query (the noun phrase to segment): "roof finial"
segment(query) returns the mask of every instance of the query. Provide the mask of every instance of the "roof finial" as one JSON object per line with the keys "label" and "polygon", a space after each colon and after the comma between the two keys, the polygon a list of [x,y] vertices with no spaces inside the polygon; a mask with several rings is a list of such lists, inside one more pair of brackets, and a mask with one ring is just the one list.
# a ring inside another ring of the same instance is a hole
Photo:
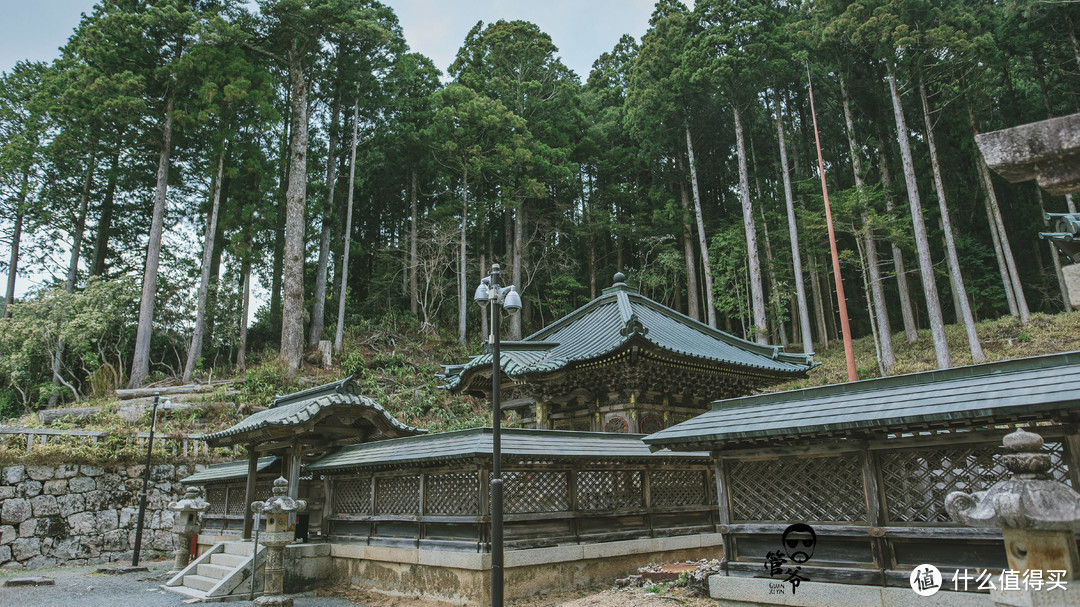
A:
{"label": "roof finial", "polygon": [[624,286],[626,278],[625,274],[621,272],[615,272],[613,279],[614,286]]}

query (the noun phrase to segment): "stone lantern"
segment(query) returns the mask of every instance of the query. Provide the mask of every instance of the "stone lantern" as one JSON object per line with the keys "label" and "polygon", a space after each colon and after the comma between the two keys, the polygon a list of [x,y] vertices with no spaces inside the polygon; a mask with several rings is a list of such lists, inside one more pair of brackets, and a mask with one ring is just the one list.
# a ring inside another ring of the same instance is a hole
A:
{"label": "stone lantern", "polygon": [[284,547],[294,540],[295,532],[289,525],[290,515],[304,511],[307,506],[306,501],[293,499],[287,495],[288,481],[281,476],[274,481],[273,496],[265,502],[257,501],[251,504],[251,511],[261,513],[266,519],[266,530],[259,535],[259,542],[267,547],[267,557],[265,569],[264,594],[253,601],[255,606],[292,607],[294,599],[283,595],[284,571]]}
{"label": "stone lantern", "polygon": [[201,531],[201,514],[209,508],[209,503],[202,498],[202,492],[200,488],[195,486],[189,486],[185,491],[183,498],[176,502],[169,503],[167,508],[175,513],[173,531],[178,535],[178,546],[175,552],[174,570],[180,571],[188,566],[191,547],[191,539]]}
{"label": "stone lantern", "polygon": [[[957,492],[949,493],[944,504],[952,519],[969,526],[999,526],[1002,530],[1009,567],[1025,580],[1033,571],[1044,577],[1050,572],[1061,572],[1060,579],[1074,582],[1080,575],[1080,561],[1074,532],[1080,529],[1080,494],[1064,484],[1050,479],[1047,474],[1052,465],[1051,455],[1040,452],[1044,442],[1040,435],[1019,429],[1003,438],[1004,447],[1010,452],[999,457],[1011,474],[1009,479],[996,482],[988,491],[971,494]],[[1063,589],[1045,590],[997,590],[990,593],[998,605],[1080,605],[1080,589],[1075,582]]]}

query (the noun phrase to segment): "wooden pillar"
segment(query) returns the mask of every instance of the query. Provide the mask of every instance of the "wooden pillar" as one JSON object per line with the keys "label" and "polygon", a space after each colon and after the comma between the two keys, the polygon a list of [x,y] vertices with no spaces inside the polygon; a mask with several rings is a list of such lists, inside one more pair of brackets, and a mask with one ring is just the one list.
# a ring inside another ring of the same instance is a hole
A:
{"label": "wooden pillar", "polygon": [[258,456],[254,444],[247,445],[248,451],[248,464],[245,493],[243,513],[242,539],[251,539],[253,530],[254,518],[249,506],[255,499],[255,489],[257,476]]}
{"label": "wooden pillar", "polygon": [[[299,498],[299,486],[301,467],[302,444],[295,442],[288,452],[289,461],[288,472],[288,496],[294,499]],[[289,527],[294,530],[296,529],[297,517],[297,512],[289,512]]]}
{"label": "wooden pillar", "polygon": [[328,537],[331,531],[330,518],[333,515],[334,485],[331,481],[331,475],[326,475],[323,477],[324,501],[320,527],[323,537]]}
{"label": "wooden pillar", "polygon": [[717,531],[721,532],[723,539],[723,564],[726,575],[728,563],[733,560],[732,542],[730,530],[731,518],[729,491],[729,480],[727,466],[719,452],[713,451],[712,456],[714,463],[717,495],[718,517]]}
{"label": "wooden pillar", "polygon": [[877,461],[876,454],[869,450],[862,450],[860,454],[864,490],[867,509],[870,539],[873,557],[880,573],[880,583],[883,588],[886,584],[886,570],[891,568],[887,541],[885,537],[884,525],[885,519],[881,497],[881,491],[877,469]]}
{"label": "wooden pillar", "polygon": [[1068,470],[1068,477],[1074,490],[1080,491],[1080,430],[1077,426],[1069,424],[1066,428],[1066,433],[1063,438],[1064,446],[1064,457]]}
{"label": "wooden pillar", "polygon": [[296,500],[299,495],[299,484],[301,468],[301,457],[302,447],[299,443],[295,443],[289,453],[288,479],[289,483],[288,488],[288,496]]}

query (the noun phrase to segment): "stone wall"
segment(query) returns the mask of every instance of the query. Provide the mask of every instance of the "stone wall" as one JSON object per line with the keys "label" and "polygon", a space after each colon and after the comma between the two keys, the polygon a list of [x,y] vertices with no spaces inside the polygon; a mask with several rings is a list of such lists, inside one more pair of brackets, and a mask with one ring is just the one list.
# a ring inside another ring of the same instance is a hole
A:
{"label": "stone wall", "polygon": [[[86,465],[32,466],[12,465],[0,468],[0,569],[33,569],[63,564],[78,565],[128,560],[132,557],[140,491],[145,467],[141,465],[102,467]],[[178,480],[196,471],[194,465],[152,465],[142,543],[142,558],[146,558],[148,551],[173,551],[175,535],[171,533],[173,514],[164,508],[171,501],[176,501],[183,492]]]}

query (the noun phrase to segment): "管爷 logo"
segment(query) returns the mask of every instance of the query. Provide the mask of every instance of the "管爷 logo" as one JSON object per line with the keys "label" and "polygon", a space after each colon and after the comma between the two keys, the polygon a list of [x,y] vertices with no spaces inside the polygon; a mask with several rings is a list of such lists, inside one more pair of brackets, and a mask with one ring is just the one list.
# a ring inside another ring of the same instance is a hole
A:
{"label": "\u7ba1\u7237 logo", "polygon": [[[810,525],[803,523],[797,523],[787,527],[781,536],[781,550],[768,552],[765,558],[765,568],[769,573],[770,577],[785,576],[783,583],[790,583],[792,596],[801,582],[808,581],[808,577],[801,573],[801,565],[809,561],[813,554],[816,544],[816,534]],[[770,594],[783,594],[785,588],[782,584],[770,584]],[[795,566],[785,566],[789,562]]]}

